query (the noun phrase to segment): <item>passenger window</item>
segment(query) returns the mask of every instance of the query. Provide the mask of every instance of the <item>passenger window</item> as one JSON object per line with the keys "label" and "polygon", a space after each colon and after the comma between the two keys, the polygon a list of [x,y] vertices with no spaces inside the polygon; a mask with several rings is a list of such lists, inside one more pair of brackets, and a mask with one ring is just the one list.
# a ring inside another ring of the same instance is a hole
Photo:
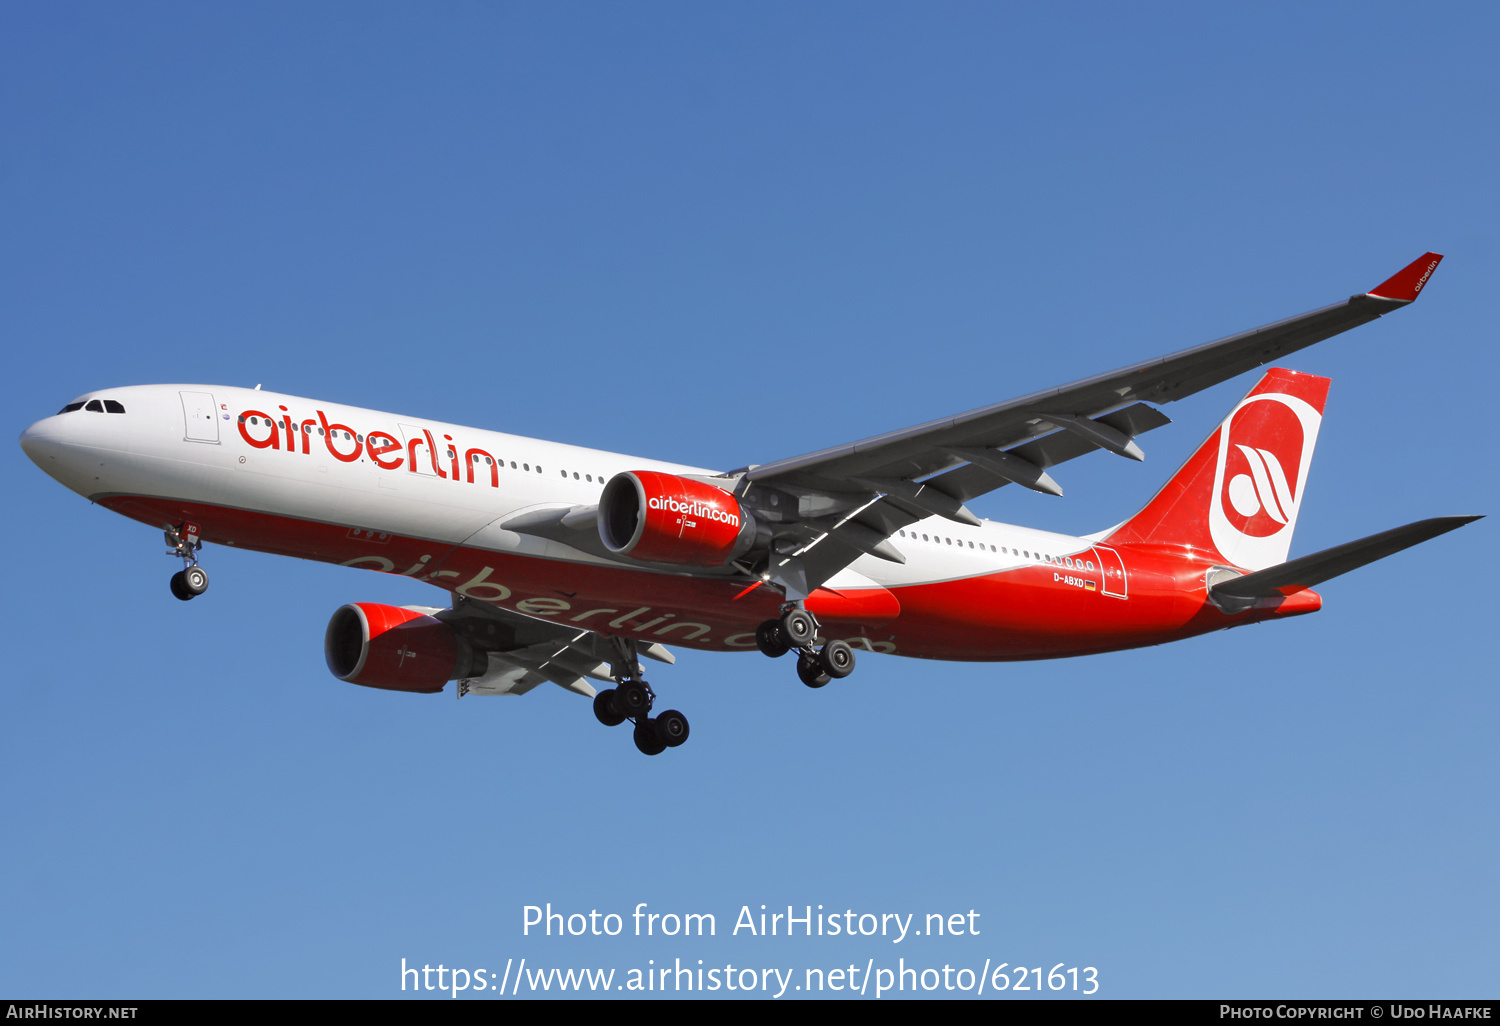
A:
{"label": "passenger window", "polygon": [[1091,572],[1095,571],[1095,565],[1090,561],[1086,561],[1086,569]]}
{"label": "passenger window", "polygon": [[510,468],[512,469],[516,469],[517,465],[515,461],[511,461],[510,464]]}
{"label": "passenger window", "polygon": [[922,540],[926,541],[930,540],[928,535],[924,533],[922,536]]}

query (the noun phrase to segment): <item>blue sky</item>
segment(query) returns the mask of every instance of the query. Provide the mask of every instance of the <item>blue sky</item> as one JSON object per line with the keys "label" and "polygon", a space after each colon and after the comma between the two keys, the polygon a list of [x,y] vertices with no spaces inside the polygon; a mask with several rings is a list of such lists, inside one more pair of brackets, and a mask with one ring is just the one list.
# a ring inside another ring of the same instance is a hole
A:
{"label": "blue sky", "polygon": [[[0,286],[12,435],[87,389],[173,380],[245,385],[719,468],[764,462],[944,415],[1182,348],[1365,291],[1429,248],[1448,256],[1417,306],[1296,355],[1289,365],[1334,379],[1294,556],[1439,513],[1494,513],[1493,406],[1497,199],[1495,12],[1489,5],[1204,5],[782,4],[106,5],[9,4],[0,15]],[[651,760],[559,688],[494,702],[380,693],[334,681],[320,656],[326,618],[344,601],[437,602],[441,594],[406,580],[220,548],[204,552],[214,588],[190,605],[171,598],[158,533],[92,506],[45,477],[13,444],[1,452],[12,546],[0,728],[0,993],[47,997],[400,997],[399,961],[500,972],[508,959],[555,967],[742,966],[1096,966],[1104,997],[1494,996],[1497,980],[1497,714],[1489,519],[1326,585],[1320,614],[1137,652],[1038,664],[944,664],[865,656],[854,677],[813,693],[783,660],[686,653],[652,682],[694,725],[688,746]],[[1095,455],[1062,467],[1063,500],[1006,489],[974,505],[992,519],[1083,533],[1136,510],[1254,381],[1249,375],[1164,409],[1176,423],[1145,438],[1146,465]],[[741,905],[899,914],[979,911],[980,936],[890,940],[729,936]],[[716,938],[526,938],[521,908],[547,902],[562,910],[713,912]]]}

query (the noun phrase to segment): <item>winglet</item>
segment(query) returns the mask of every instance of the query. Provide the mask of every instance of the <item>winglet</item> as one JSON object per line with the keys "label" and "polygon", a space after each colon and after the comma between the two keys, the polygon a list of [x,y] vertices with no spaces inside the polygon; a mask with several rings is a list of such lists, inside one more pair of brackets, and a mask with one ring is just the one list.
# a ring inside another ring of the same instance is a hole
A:
{"label": "winglet", "polygon": [[1409,303],[1415,300],[1443,257],[1439,254],[1428,252],[1421,257],[1369,292],[1370,296]]}

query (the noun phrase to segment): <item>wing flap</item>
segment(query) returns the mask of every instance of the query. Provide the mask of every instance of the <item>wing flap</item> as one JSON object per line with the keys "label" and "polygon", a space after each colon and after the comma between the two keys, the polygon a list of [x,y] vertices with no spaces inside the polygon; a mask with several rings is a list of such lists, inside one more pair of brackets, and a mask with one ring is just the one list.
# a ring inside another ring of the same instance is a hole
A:
{"label": "wing flap", "polygon": [[[591,631],[553,623],[490,604],[456,596],[452,609],[433,611],[433,615],[447,623],[472,646],[487,654],[488,666],[484,675],[460,681],[460,694],[520,695],[548,681],[591,699],[597,693],[588,680],[612,682],[619,654],[611,638]],[[675,656],[664,646],[656,643],[638,646],[637,654],[666,663],[675,662]]]}
{"label": "wing flap", "polygon": [[[1043,470],[1098,449],[1100,445],[1073,431],[1059,430],[1028,443],[1003,451]],[[981,463],[971,462],[964,466],[954,468],[927,480],[960,501],[966,501],[1013,482],[1011,478],[985,468]],[[1132,437],[1170,423],[1170,418],[1144,403],[1138,404],[1095,419],[1127,436]]]}

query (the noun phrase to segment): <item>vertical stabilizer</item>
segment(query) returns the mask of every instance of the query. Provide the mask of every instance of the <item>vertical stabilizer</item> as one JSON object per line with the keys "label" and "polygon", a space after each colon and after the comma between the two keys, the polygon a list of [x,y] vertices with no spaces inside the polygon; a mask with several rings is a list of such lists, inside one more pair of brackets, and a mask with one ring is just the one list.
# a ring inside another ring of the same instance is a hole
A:
{"label": "vertical stabilizer", "polygon": [[1191,548],[1218,562],[1254,571],[1286,561],[1326,401],[1330,379],[1275,367],[1267,373],[1141,512],[1111,533],[1109,543],[1168,545]]}

